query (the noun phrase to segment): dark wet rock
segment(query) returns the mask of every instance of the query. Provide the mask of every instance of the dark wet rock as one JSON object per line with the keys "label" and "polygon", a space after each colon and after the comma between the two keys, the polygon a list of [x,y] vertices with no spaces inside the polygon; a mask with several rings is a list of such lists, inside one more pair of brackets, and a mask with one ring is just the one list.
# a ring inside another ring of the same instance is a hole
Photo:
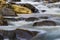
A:
{"label": "dark wet rock", "polygon": [[10,21],[17,21],[17,19],[13,18],[4,18],[5,20]]}
{"label": "dark wet rock", "polygon": [[0,26],[7,26],[8,24],[7,20],[5,20],[3,16],[0,16]]}
{"label": "dark wet rock", "polygon": [[1,35],[5,38],[10,38],[8,39],[13,40],[17,39],[16,36],[16,35],[15,31],[10,31],[4,30],[0,30],[0,35]]}
{"label": "dark wet rock", "polygon": [[5,20],[1,20],[0,22],[0,26],[8,26],[8,22]]}
{"label": "dark wet rock", "polygon": [[35,36],[34,33],[34,32],[26,30],[18,29],[16,30],[17,38],[24,38],[28,40],[29,40],[33,37]]}
{"label": "dark wet rock", "polygon": [[39,33],[37,31],[32,31],[33,36],[35,36]]}
{"label": "dark wet rock", "polygon": [[32,25],[35,26],[56,26],[56,23],[52,21],[43,21],[41,22],[36,22]]}
{"label": "dark wet rock", "polygon": [[0,36],[0,40],[4,40],[3,36],[1,34]]}
{"label": "dark wet rock", "polygon": [[38,18],[42,19],[48,19],[50,17],[46,16],[43,16]]}
{"label": "dark wet rock", "polygon": [[46,12],[46,10],[41,10],[42,12]]}
{"label": "dark wet rock", "polygon": [[34,0],[34,2],[40,2],[42,0]]}
{"label": "dark wet rock", "polygon": [[2,10],[3,17],[4,16],[17,16],[17,15],[12,9],[4,7]]}
{"label": "dark wet rock", "polygon": [[18,21],[25,20],[25,18],[4,18],[5,20],[10,21]]}
{"label": "dark wet rock", "polygon": [[12,31],[4,30],[0,30],[0,36],[1,34],[0,38],[2,39],[3,38],[9,38],[9,40],[21,40],[21,38],[25,38],[25,39],[29,40],[36,35],[37,35],[38,32],[34,31],[30,31],[21,29],[17,29],[15,30],[10,30]]}
{"label": "dark wet rock", "polygon": [[28,17],[30,18],[26,18],[25,21],[34,21],[39,19],[40,18],[32,17]]}
{"label": "dark wet rock", "polygon": [[28,8],[32,10],[33,13],[36,13],[40,11],[32,5],[30,4],[20,4],[20,5]]}
{"label": "dark wet rock", "polygon": [[47,3],[52,3],[59,2],[60,0],[44,0],[49,2]]}
{"label": "dark wet rock", "polygon": [[22,0],[11,0],[11,2],[20,2]]}
{"label": "dark wet rock", "polygon": [[20,17],[19,21],[20,20],[25,20],[27,18]]}

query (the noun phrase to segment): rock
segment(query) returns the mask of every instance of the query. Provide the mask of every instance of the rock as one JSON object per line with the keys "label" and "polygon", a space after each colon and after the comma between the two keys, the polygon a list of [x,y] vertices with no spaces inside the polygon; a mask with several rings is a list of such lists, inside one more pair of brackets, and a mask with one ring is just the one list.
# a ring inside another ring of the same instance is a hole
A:
{"label": "rock", "polygon": [[4,7],[2,10],[3,16],[17,16],[17,15],[12,9]]}
{"label": "rock", "polygon": [[39,19],[35,17],[29,17],[31,18],[26,18],[25,21],[34,21]]}
{"label": "rock", "polygon": [[0,40],[4,40],[2,35],[0,35]]}
{"label": "rock", "polygon": [[7,20],[4,20],[3,16],[0,16],[0,26],[7,26],[8,24]]}
{"label": "rock", "polygon": [[42,12],[46,12],[46,10],[41,10]]}
{"label": "rock", "polygon": [[[21,38],[28,40],[29,40],[34,36],[33,32],[27,30],[17,29],[16,32],[18,40],[20,37],[20,40],[21,40]],[[27,35],[27,36],[26,37],[26,35]]]}
{"label": "rock", "polygon": [[22,0],[11,0],[11,2],[20,2]]}
{"label": "rock", "polygon": [[38,17],[41,19],[48,19],[48,17],[46,16],[42,16],[44,17]]}
{"label": "rock", "polygon": [[30,4],[20,4],[20,5],[28,8],[32,10],[33,13],[36,13],[40,11],[32,5]]}
{"label": "rock", "polygon": [[2,35],[4,39],[5,38],[9,38],[11,40],[16,40],[17,38],[16,39],[16,34],[14,30],[12,31],[4,30],[0,30],[0,35]]}
{"label": "rock", "polygon": [[41,22],[36,22],[32,25],[35,26],[56,26],[56,23],[52,21],[43,21]]}

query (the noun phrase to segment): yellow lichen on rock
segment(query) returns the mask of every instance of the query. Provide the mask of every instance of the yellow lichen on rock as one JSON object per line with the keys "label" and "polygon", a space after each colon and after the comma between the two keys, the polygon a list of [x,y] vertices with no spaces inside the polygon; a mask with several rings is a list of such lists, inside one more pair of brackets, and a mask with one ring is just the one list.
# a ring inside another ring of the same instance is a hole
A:
{"label": "yellow lichen on rock", "polygon": [[19,5],[12,5],[13,10],[18,13],[23,14],[31,14],[32,12],[30,9]]}

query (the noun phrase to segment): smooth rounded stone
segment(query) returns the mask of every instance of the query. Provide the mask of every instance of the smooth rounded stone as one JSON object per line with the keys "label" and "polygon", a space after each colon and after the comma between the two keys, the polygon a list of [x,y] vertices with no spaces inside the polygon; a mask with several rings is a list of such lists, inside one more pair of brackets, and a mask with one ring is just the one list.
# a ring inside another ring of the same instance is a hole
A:
{"label": "smooth rounded stone", "polygon": [[36,13],[40,11],[32,5],[27,3],[25,4],[20,4],[20,5],[28,8],[32,10],[33,13]]}
{"label": "smooth rounded stone", "polygon": [[17,38],[19,39],[23,38],[22,39],[30,40],[34,35],[33,32],[27,30],[17,29],[16,32]]}
{"label": "smooth rounded stone", "polygon": [[2,9],[2,12],[3,16],[17,16],[17,15],[12,9],[5,7]]}
{"label": "smooth rounded stone", "polygon": [[30,18],[26,18],[25,21],[32,21],[39,20],[39,18],[33,17],[28,17]]}
{"label": "smooth rounded stone", "polygon": [[35,26],[56,26],[56,23],[52,21],[43,21],[41,22],[36,22],[32,25]]}

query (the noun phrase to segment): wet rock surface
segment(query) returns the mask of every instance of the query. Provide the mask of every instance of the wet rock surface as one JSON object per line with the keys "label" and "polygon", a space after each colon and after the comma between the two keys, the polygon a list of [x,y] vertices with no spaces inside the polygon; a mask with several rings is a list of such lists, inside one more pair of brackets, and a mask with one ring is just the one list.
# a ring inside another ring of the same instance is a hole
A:
{"label": "wet rock surface", "polygon": [[16,35],[14,31],[10,31],[0,30],[0,35],[4,38],[9,38],[11,40],[15,40],[16,39]]}
{"label": "wet rock surface", "polygon": [[48,19],[50,17],[44,16],[38,18],[44,19]]}
{"label": "wet rock surface", "polygon": [[41,10],[42,12],[46,12],[46,10]]}
{"label": "wet rock surface", "polygon": [[40,11],[32,5],[30,4],[20,4],[20,5],[28,8],[32,10],[33,13],[36,13]]}
{"label": "wet rock surface", "polygon": [[3,17],[4,16],[17,16],[17,15],[12,9],[4,7],[2,10]]}
{"label": "wet rock surface", "polygon": [[33,17],[29,17],[31,18],[26,18],[25,21],[32,21],[39,20],[39,18]]}
{"label": "wet rock surface", "polygon": [[21,21],[27,19],[25,18],[4,18],[5,20],[10,21]]}
{"label": "wet rock surface", "polygon": [[0,16],[0,26],[7,26],[8,24],[7,20],[5,20],[3,16]]}
{"label": "wet rock surface", "polygon": [[56,23],[52,21],[43,21],[41,22],[36,22],[32,25],[35,26],[56,26]]}
{"label": "wet rock surface", "polygon": [[0,30],[0,39],[3,40],[5,38],[9,38],[9,40],[19,40],[24,39],[29,40],[37,34],[39,32],[34,31],[30,31],[21,29],[18,29],[14,30],[10,30],[12,31],[4,30]]}

